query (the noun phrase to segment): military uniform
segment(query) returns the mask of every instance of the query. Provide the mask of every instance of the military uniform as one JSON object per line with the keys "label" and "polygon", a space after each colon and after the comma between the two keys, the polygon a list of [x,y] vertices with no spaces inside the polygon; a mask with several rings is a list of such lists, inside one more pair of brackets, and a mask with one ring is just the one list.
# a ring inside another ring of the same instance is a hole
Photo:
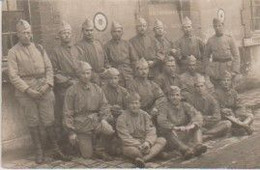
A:
{"label": "military uniform", "polygon": [[[209,39],[206,45],[205,52],[205,63],[206,73],[212,78],[216,80],[221,78],[225,71],[233,72],[238,73],[240,72],[240,58],[238,50],[233,39],[230,35],[225,35],[225,34],[221,36],[218,36],[215,35],[210,38]],[[212,62],[209,62],[210,57],[212,54]]]}
{"label": "military uniform", "polygon": [[158,84],[164,93],[165,95],[167,90],[168,88],[169,90],[169,87],[174,85],[175,86],[180,86],[180,80],[178,75],[169,75],[165,73],[162,73],[160,74],[156,77],[154,81]]}

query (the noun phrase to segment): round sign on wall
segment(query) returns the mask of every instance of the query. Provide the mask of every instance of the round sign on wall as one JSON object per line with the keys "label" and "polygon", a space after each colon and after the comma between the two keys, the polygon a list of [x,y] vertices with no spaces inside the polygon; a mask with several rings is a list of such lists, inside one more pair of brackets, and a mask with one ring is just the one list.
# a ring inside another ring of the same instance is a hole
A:
{"label": "round sign on wall", "polygon": [[222,22],[224,22],[225,18],[225,13],[223,9],[218,9],[217,13],[218,17],[218,19]]}
{"label": "round sign on wall", "polygon": [[97,12],[99,13],[96,13],[93,19],[94,24],[95,28],[99,31],[103,31],[107,28],[108,22],[107,17],[101,12]]}

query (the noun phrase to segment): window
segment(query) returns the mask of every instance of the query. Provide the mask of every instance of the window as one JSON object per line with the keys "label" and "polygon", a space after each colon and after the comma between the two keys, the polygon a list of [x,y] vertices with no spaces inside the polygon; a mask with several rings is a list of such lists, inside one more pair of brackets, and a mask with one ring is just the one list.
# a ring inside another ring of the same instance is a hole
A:
{"label": "window", "polygon": [[251,4],[252,20],[252,30],[255,31],[260,31],[260,0],[251,0]]}
{"label": "window", "polygon": [[5,60],[9,49],[17,43],[16,30],[16,24],[19,19],[24,19],[28,20],[28,10],[28,1],[26,0],[5,0],[4,2],[3,0],[2,11],[2,52],[3,60]]}

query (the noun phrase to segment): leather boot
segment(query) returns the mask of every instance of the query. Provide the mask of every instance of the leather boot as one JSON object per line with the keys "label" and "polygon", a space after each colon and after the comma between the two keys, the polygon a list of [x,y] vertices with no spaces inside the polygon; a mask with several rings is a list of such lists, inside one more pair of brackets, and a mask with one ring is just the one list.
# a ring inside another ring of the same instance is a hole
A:
{"label": "leather boot", "polygon": [[39,164],[43,163],[44,159],[42,147],[40,133],[39,127],[32,127],[30,128],[30,132],[35,148],[35,161],[38,165]]}
{"label": "leather boot", "polygon": [[65,161],[71,161],[72,158],[63,154],[60,149],[57,142],[55,130],[54,126],[49,126],[51,127],[46,127],[46,130],[47,134],[49,137],[52,147],[53,151],[54,151],[54,155],[53,155],[55,159],[57,159]]}

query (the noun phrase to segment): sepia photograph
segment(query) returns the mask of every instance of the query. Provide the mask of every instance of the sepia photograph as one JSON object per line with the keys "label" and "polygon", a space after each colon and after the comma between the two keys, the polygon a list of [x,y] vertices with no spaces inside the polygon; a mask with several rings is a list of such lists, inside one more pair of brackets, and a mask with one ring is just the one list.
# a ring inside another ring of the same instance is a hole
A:
{"label": "sepia photograph", "polygon": [[99,169],[145,168],[160,169],[164,168],[227,169],[260,169],[260,0],[0,0],[1,10],[1,52],[2,56],[1,73],[1,169],[84,169],[88,168]]}

